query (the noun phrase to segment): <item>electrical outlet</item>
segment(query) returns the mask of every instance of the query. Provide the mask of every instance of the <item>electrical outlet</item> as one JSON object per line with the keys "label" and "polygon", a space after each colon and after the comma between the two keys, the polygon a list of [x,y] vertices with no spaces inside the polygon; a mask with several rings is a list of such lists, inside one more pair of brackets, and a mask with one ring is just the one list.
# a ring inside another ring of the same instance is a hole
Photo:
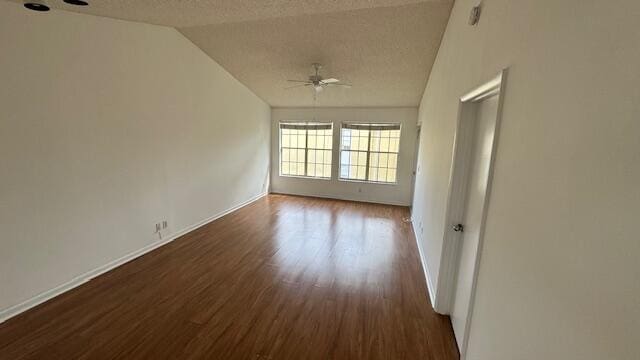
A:
{"label": "electrical outlet", "polygon": [[165,219],[163,222],[162,220],[162,229],[167,229],[168,225],[168,223]]}

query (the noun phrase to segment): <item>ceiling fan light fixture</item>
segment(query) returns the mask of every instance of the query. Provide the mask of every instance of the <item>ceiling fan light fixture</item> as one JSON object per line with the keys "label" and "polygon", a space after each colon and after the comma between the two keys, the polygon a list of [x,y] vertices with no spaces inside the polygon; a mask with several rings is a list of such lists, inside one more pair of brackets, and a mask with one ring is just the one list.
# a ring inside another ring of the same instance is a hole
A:
{"label": "ceiling fan light fixture", "polygon": [[86,1],[80,0],[64,0],[64,2],[71,5],[82,6],[87,6],[90,4]]}
{"label": "ceiling fan light fixture", "polygon": [[30,10],[35,11],[42,12],[46,12],[50,10],[50,9],[46,4],[39,2],[24,2],[24,7]]}

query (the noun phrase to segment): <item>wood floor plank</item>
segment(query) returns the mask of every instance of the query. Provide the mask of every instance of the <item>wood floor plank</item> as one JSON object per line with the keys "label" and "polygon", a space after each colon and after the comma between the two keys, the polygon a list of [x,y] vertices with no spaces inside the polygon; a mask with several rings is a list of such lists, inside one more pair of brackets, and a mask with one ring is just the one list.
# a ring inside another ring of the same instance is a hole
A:
{"label": "wood floor plank", "polygon": [[0,325],[0,359],[291,359],[433,359],[442,360],[457,359],[458,355],[449,319],[433,312],[429,303],[425,281],[410,223],[404,221],[409,215],[408,208],[401,207],[281,195],[271,195],[194,231],[154,251],[121,266]]}

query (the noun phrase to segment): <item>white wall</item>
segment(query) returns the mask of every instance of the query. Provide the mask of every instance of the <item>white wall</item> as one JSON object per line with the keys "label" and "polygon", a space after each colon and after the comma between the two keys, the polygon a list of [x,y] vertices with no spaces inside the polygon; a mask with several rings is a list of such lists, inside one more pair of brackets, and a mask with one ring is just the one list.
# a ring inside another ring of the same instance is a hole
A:
{"label": "white wall", "polygon": [[171,227],[165,237],[264,193],[268,185],[270,108],[174,29],[56,11],[44,14],[29,12],[19,4],[0,1],[0,295],[0,311],[155,242],[154,224],[166,219]]}
{"label": "white wall", "polygon": [[633,0],[611,2],[590,0],[544,1],[485,0],[479,26],[467,26],[469,12],[476,0],[457,0],[419,110],[423,126],[414,211],[416,229],[423,223],[424,232],[420,241],[426,255],[432,283],[437,281],[444,226],[445,206],[458,97],[497,74],[503,67],[510,67],[507,87],[482,259],[467,359],[490,360],[537,359],[623,360],[640,359],[640,239],[637,228],[640,217],[640,28],[640,2]]}
{"label": "white wall", "polygon": [[[272,111],[271,192],[361,201],[383,203],[398,205],[410,205],[413,177],[413,167],[415,163],[415,148],[417,141],[417,108],[316,108],[274,108]],[[398,184],[377,184],[338,180],[339,170],[339,145],[340,123],[349,121],[376,122],[401,122],[401,134],[398,164]],[[332,180],[279,176],[279,121],[299,121],[323,121],[333,122],[334,128],[332,171]]]}

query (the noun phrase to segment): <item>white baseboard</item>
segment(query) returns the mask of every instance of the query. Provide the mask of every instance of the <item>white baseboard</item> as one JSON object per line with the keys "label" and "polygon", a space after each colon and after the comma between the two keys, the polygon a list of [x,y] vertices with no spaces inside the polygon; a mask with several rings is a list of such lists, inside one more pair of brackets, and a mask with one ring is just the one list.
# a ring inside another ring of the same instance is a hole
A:
{"label": "white baseboard", "polygon": [[0,323],[1,323],[17,315],[72,289],[81,285],[100,275],[105,273],[121,265],[141,256],[178,238],[190,232],[249,204],[258,200],[267,195],[266,191],[242,203],[181,230],[164,239],[157,241],[126,255],[76,277],[65,283],[37,295],[23,302],[0,311]]}
{"label": "white baseboard", "polygon": [[390,201],[375,201],[336,195],[324,195],[320,194],[300,193],[294,192],[274,191],[269,192],[275,194],[285,195],[302,196],[320,198],[327,199],[331,199],[356,202],[362,202],[367,203],[388,205],[408,207],[412,204],[409,203]]}
{"label": "white baseboard", "polygon": [[415,228],[413,225],[414,221],[413,216],[411,219],[412,223],[411,225],[414,235],[419,253],[420,260],[426,280],[427,284],[429,299],[430,297],[431,305],[437,313],[436,306],[436,290],[432,283],[427,264],[426,258],[423,251],[420,238],[419,237],[415,230]]}

